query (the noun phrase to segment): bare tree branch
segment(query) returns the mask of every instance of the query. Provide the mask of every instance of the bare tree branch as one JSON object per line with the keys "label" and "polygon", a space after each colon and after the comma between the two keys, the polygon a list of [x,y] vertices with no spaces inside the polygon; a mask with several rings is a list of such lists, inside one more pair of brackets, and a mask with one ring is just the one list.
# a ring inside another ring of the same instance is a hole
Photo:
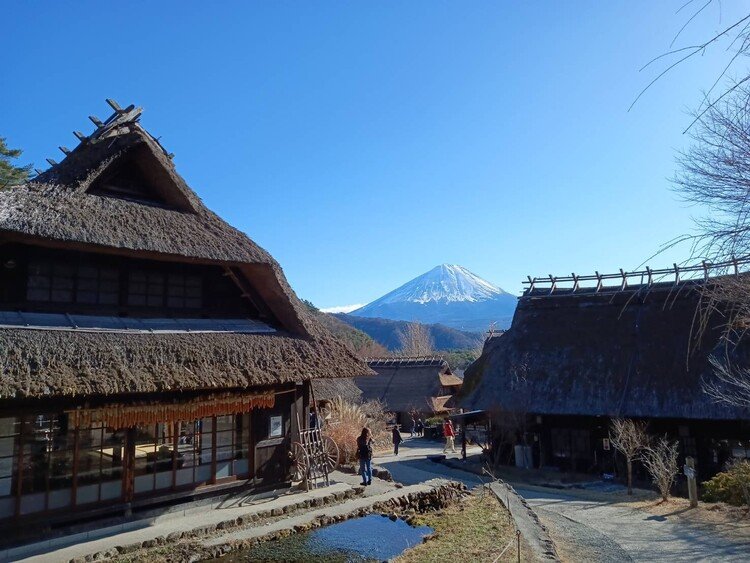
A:
{"label": "bare tree branch", "polygon": [[679,443],[676,441],[672,442],[666,435],[657,439],[651,444],[644,449],[642,460],[652,478],[664,501],[668,500],[676,476],[679,470],[678,462],[679,448]]}
{"label": "bare tree branch", "polygon": [[407,356],[415,356],[417,357],[434,355],[434,344],[428,327],[420,323],[409,323],[404,331],[399,332],[399,340],[401,344],[400,354]]}
{"label": "bare tree branch", "polygon": [[630,419],[626,419],[616,418],[611,421],[610,436],[610,444],[626,458],[627,468],[627,494],[632,496],[632,463],[639,458],[640,453],[648,444],[648,437],[646,431],[646,426],[644,422],[636,422]]}

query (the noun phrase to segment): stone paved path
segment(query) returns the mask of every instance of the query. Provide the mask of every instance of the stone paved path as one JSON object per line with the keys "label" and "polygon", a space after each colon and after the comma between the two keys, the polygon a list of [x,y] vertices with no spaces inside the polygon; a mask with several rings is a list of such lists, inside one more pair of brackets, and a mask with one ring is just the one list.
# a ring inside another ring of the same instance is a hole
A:
{"label": "stone paved path", "polygon": [[[573,493],[531,486],[518,483],[511,483],[535,510],[558,545],[558,551],[570,561],[603,562],[634,561],[706,561],[719,562],[750,561],[750,530],[746,529],[744,534],[728,533],[718,525],[698,525],[682,521],[674,517],[655,516],[638,509],[603,501],[584,500]],[[441,454],[441,446],[421,440],[416,440],[402,445],[404,455],[399,459],[387,456],[376,459],[376,463],[388,469],[396,480],[406,484],[417,483],[437,477],[459,480],[470,486],[486,481],[478,476],[429,461],[428,456]]]}

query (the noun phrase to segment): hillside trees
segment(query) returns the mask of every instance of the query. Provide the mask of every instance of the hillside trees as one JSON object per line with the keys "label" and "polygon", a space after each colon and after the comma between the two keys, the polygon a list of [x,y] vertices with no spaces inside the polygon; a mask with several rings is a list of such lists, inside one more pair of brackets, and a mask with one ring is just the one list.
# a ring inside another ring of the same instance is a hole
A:
{"label": "hillside trees", "polygon": [[0,137],[0,189],[15,185],[25,183],[31,170],[31,165],[19,166],[13,162],[22,155],[22,150],[18,149],[12,149],[8,147],[5,138]]}
{"label": "hillside trees", "polygon": [[401,345],[400,353],[405,356],[417,357],[424,356],[431,356],[434,352],[434,343],[430,334],[428,327],[420,323],[409,323],[404,330],[400,331],[399,338]]}

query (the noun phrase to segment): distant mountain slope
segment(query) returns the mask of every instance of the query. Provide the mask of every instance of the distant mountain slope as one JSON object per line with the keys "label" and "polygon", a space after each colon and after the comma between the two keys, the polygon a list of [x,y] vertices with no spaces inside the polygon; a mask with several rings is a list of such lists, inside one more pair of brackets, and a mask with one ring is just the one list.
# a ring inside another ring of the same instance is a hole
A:
{"label": "distant mountain slope", "polygon": [[[399,338],[399,334],[404,331],[409,323],[405,321],[396,321],[387,319],[359,317],[351,314],[340,313],[329,315],[359,330],[371,337],[378,343],[392,351],[400,350],[402,344]],[[477,333],[462,331],[441,325],[427,325],[436,350],[448,350],[471,349],[481,347],[483,340],[483,335]]]}
{"label": "distant mountain slope", "polygon": [[344,322],[335,315],[324,313],[308,301],[304,301],[309,310],[322,325],[334,336],[349,346],[355,353],[361,357],[386,356],[388,352],[385,346],[381,345],[369,335],[348,323]]}
{"label": "distant mountain slope", "polygon": [[426,324],[440,324],[465,331],[484,332],[492,323],[499,329],[509,328],[516,306],[517,298],[459,265],[444,264],[434,268],[374,301],[352,312],[352,316],[418,322]]}

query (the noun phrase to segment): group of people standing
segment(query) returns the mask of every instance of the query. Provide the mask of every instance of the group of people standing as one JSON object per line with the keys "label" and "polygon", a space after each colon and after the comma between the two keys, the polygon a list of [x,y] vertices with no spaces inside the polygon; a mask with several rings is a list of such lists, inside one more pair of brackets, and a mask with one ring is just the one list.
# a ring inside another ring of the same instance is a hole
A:
{"label": "group of people standing", "polygon": [[[371,484],[372,480],[372,471],[373,443],[372,434],[369,428],[365,427],[357,439],[357,456],[359,460],[359,469],[363,480],[361,484],[367,486]],[[443,453],[446,453],[449,447],[455,454],[455,441],[456,431],[451,420],[447,418],[443,423],[443,434],[445,439],[445,443]],[[394,448],[394,455],[398,455],[400,445],[404,440],[397,423],[392,428],[392,441]],[[412,438],[415,434],[415,429],[418,429],[416,436],[423,435],[424,426],[421,420],[417,421],[412,417]]]}
{"label": "group of people standing", "polygon": [[411,437],[417,436],[418,437],[422,437],[424,434],[424,427],[425,425],[422,419],[418,419],[412,416],[411,421]]}

